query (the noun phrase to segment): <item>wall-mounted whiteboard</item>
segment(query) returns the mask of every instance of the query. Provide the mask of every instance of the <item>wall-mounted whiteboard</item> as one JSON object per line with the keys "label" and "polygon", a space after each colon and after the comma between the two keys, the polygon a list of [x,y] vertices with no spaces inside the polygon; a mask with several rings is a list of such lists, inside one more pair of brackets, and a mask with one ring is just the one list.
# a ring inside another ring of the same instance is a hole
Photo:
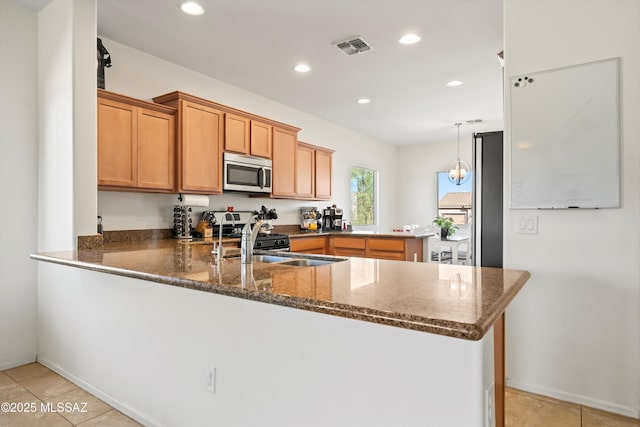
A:
{"label": "wall-mounted whiteboard", "polygon": [[510,78],[511,156],[511,208],[611,208],[620,206],[619,77],[619,58],[606,60],[518,76]]}

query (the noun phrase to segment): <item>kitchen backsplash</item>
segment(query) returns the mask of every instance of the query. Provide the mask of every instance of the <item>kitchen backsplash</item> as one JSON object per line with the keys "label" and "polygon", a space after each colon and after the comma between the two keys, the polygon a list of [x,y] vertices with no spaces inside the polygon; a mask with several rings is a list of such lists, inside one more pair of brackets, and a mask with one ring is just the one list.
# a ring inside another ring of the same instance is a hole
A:
{"label": "kitchen backsplash", "polygon": [[[98,215],[102,216],[104,231],[154,229],[173,229],[173,206],[179,203],[177,194],[130,193],[126,192],[98,191]],[[263,198],[251,198],[243,194],[224,194],[210,196],[210,207],[193,207],[193,220],[200,219],[200,213],[206,210],[225,210],[229,206],[233,206],[235,210],[259,210],[263,204],[269,209],[273,208],[277,209],[278,219],[274,221],[274,225],[296,224],[300,223],[300,206],[313,206],[320,209],[333,203],[327,201],[317,202]]]}

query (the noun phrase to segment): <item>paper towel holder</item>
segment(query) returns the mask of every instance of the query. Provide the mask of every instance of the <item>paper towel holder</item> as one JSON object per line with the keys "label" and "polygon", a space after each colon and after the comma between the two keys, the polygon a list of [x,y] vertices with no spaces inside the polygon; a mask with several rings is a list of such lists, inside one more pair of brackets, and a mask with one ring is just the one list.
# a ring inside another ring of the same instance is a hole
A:
{"label": "paper towel holder", "polygon": [[202,207],[205,206],[209,206],[210,200],[208,195],[191,195],[187,194],[179,193],[178,199],[181,205],[190,206],[198,206]]}

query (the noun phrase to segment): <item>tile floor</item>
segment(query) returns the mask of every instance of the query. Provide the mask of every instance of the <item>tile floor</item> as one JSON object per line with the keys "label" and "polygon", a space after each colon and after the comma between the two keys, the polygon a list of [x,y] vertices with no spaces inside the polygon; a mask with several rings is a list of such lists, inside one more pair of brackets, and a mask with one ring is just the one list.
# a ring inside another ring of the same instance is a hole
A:
{"label": "tile floor", "polygon": [[[0,427],[29,427],[33,426],[54,427],[67,427],[72,426],[91,427],[95,426],[106,427],[132,427],[141,425],[42,365],[37,363],[33,363],[0,372],[0,404],[4,404],[0,412]],[[9,404],[9,411],[4,407]]]}
{"label": "tile floor", "polygon": [[[12,412],[0,411],[0,427],[29,427],[33,426],[54,427],[78,426],[83,427],[124,427],[141,426],[139,424],[90,394],[84,391],[39,363],[33,363],[0,372],[0,403],[19,404],[34,404],[34,412]],[[640,420],[625,417],[567,402],[508,388],[506,395],[506,426],[511,427],[640,427]]]}
{"label": "tile floor", "polygon": [[505,409],[506,427],[518,427],[523,426],[532,427],[640,427],[640,420],[626,417],[572,403],[525,392],[515,389],[507,388],[505,400]]}

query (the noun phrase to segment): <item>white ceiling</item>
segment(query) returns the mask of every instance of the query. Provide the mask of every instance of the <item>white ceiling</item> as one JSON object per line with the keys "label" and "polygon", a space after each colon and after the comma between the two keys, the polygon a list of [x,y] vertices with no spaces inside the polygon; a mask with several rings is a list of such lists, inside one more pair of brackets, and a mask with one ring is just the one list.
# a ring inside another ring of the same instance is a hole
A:
{"label": "white ceiling", "polygon": [[[485,119],[485,124],[462,125],[461,134],[502,129],[502,70],[496,54],[502,50],[502,0],[197,0],[205,9],[204,15],[196,17],[183,14],[179,8],[181,0],[98,0],[98,34],[207,75],[386,142],[398,145],[449,141],[457,136],[454,123],[479,118]],[[349,57],[333,45],[353,35],[360,35],[374,47],[373,51]],[[410,46],[398,44],[398,40],[405,32],[415,32],[423,38],[420,43]],[[306,61],[313,69],[304,75],[293,72],[293,65]],[[450,89],[444,83],[454,79],[463,81],[464,85]],[[355,100],[363,97],[372,99],[370,104],[360,106]],[[118,58],[113,58],[114,67],[118,67]]]}

